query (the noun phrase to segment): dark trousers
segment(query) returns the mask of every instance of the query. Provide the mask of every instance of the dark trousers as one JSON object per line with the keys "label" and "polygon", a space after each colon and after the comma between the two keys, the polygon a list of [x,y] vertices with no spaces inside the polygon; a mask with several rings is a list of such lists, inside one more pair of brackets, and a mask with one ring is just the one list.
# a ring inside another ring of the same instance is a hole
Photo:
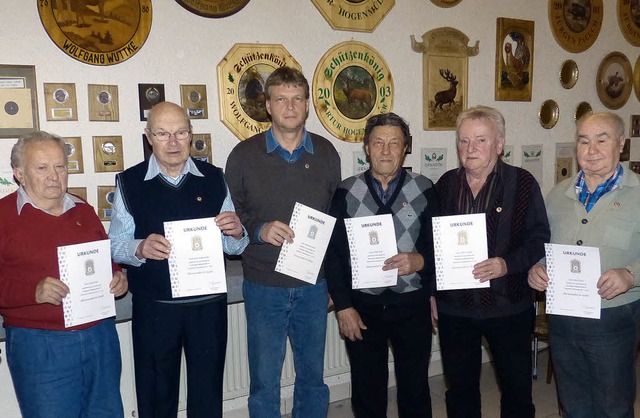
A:
{"label": "dark trousers", "polygon": [[531,337],[532,323],[534,316],[532,309],[521,313],[504,317],[485,319],[474,319],[447,315],[439,312],[439,332],[444,373],[447,386],[446,401],[448,418],[481,418],[480,378],[481,364],[481,342],[483,335],[488,342],[495,365],[497,378],[501,391],[501,418],[534,418],[535,408],[532,401],[531,354]]}
{"label": "dark trousers", "polygon": [[352,395],[351,401],[354,413],[357,418],[385,418],[387,409],[388,357],[389,342],[393,350],[397,387],[397,404],[400,418],[431,418],[431,402],[428,381],[428,367],[431,349],[432,331],[429,300],[418,304],[378,305],[354,306],[359,313],[367,329],[362,331],[363,340],[354,342],[345,339],[351,367]]}
{"label": "dark trousers", "polygon": [[184,347],[187,372],[187,415],[191,418],[203,418],[222,417],[222,390],[227,334],[227,309],[226,298],[192,304],[169,304],[133,296],[132,326],[138,417],[143,418],[173,418],[177,416],[181,359],[181,354]]}

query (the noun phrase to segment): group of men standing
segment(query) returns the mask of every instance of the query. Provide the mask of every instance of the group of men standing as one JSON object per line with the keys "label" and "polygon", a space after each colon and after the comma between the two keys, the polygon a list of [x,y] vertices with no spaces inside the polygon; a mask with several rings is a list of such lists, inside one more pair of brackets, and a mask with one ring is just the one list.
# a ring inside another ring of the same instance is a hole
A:
{"label": "group of men standing", "polygon": [[[172,298],[168,264],[171,244],[164,236],[163,222],[213,217],[221,231],[224,253],[242,255],[250,380],[249,411],[251,418],[280,417],[280,379],[287,339],[291,342],[296,373],[292,417],[326,418],[330,392],[323,379],[327,308],[333,305],[350,360],[353,410],[357,417],[386,417],[389,343],[394,353],[399,417],[431,417],[428,369],[434,325],[439,327],[449,418],[481,417],[480,392],[481,341],[484,336],[491,349],[502,393],[501,418],[533,418],[530,339],[533,318],[532,289],[546,289],[546,273],[528,274],[530,269],[544,257],[544,245],[552,236],[539,185],[530,173],[500,161],[505,139],[505,120],[497,110],[480,105],[462,112],[457,120],[456,145],[461,167],[446,172],[437,183],[402,167],[411,136],[407,122],[393,113],[372,116],[366,123],[363,145],[371,167],[367,171],[341,181],[339,155],[328,140],[304,129],[309,110],[309,84],[300,71],[282,66],[265,81],[266,107],[273,123],[269,130],[239,143],[228,157],[225,171],[189,157],[192,126],[183,108],[165,101],[150,110],[145,134],[153,150],[151,158],[118,174],[109,236],[114,261],[126,266],[128,279],[116,269],[111,291],[117,296],[133,291],[132,325],[138,417],[176,417],[182,351],[187,367],[187,413],[189,417],[222,417],[222,384],[227,334],[226,295]],[[44,133],[19,142],[11,163],[21,188],[0,202],[0,211],[13,221],[0,227],[0,313],[5,317],[9,366],[24,417],[64,417],[73,403],[79,416],[112,418],[123,415],[119,395],[103,396],[105,386],[114,386],[113,373],[98,372],[90,384],[80,378],[87,367],[121,366],[117,349],[92,354],[93,366],[68,354],[64,369],[78,390],[52,402],[58,384],[42,377],[39,369],[48,366],[51,374],[63,366],[45,357],[31,367],[19,348],[38,344],[50,334],[66,340],[60,305],[68,290],[59,284],[55,253],[56,246],[104,237],[96,218],[85,213],[86,203],[66,193],[66,158],[59,138]],[[432,222],[434,216],[486,213],[488,258],[473,267],[474,278],[491,284],[485,288],[436,292]],[[383,270],[398,269],[398,280],[394,286],[353,290],[351,284],[351,267],[344,219],[375,215],[392,215],[399,254],[385,260]],[[274,271],[282,244],[297,239],[289,224],[296,201],[337,218],[325,262],[314,285]],[[611,299],[634,287],[635,260],[617,260],[621,286],[602,296]],[[118,344],[112,320],[78,328],[80,334],[107,325],[106,337],[94,343],[99,346]],[[36,244],[44,261],[20,250]],[[80,353],[85,342],[81,340],[73,343]],[[73,229],[74,222],[93,226]],[[596,150],[583,158],[595,159]],[[609,124],[601,129],[609,135]]]}

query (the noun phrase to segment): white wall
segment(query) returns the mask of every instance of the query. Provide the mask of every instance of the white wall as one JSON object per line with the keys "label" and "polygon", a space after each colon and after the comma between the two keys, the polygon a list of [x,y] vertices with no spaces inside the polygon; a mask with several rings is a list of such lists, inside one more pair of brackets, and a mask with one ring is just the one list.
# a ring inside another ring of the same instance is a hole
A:
{"label": "white wall", "polygon": [[[480,40],[480,54],[469,61],[469,104],[486,104],[502,109],[507,121],[507,142],[515,145],[514,164],[520,165],[520,145],[543,143],[545,153],[543,191],[548,191],[553,184],[555,143],[571,141],[574,128],[573,113],[577,102],[588,100],[596,111],[605,109],[597,97],[595,79],[599,63],[606,54],[615,50],[624,52],[634,65],[640,51],[624,39],[619,29],[614,0],[604,0],[604,20],[600,35],[590,50],[577,54],[565,52],[554,40],[548,21],[547,0],[529,0],[464,0],[454,8],[439,8],[427,0],[399,0],[373,33],[365,33],[333,30],[310,0],[253,0],[240,12],[224,19],[208,19],[192,14],[172,0],[153,1],[153,21],[150,35],[141,50],[129,60],[114,66],[101,67],[84,64],[67,56],[50,40],[39,19],[36,1],[0,0],[0,64],[35,64],[38,89],[40,128],[65,136],[82,136],[86,174],[71,175],[70,186],[88,186],[89,203],[96,204],[96,185],[113,185],[113,173],[93,173],[93,153],[91,139],[92,135],[122,135],[125,146],[125,166],[129,167],[142,160],[141,134],[145,123],[139,121],[137,83],[161,83],[165,85],[166,99],[180,103],[179,84],[206,84],[209,98],[209,119],[193,121],[196,132],[213,134],[214,164],[224,167],[227,155],[239,140],[220,122],[216,66],[235,43],[272,43],[284,45],[301,65],[308,79],[312,79],[317,62],[328,49],[338,43],[349,40],[365,42],[377,50],[389,65],[395,84],[394,111],[410,121],[414,139],[413,152],[404,164],[419,169],[420,147],[449,147],[448,167],[456,165],[453,131],[422,131],[422,56],[411,50],[409,36],[414,35],[419,39],[424,32],[442,26],[451,26],[465,32],[471,43]],[[535,40],[533,97],[531,102],[494,102],[496,17],[508,17],[535,21]],[[46,122],[42,85],[45,81],[76,83],[78,98],[79,122]],[[88,122],[87,84],[115,84],[119,86],[120,104],[120,122]],[[359,144],[344,143],[331,137],[311,109],[308,129],[329,137],[343,156],[343,176],[352,174],[352,152],[360,148]],[[555,128],[546,131],[538,123],[538,111],[542,101],[555,98],[560,107],[560,119]],[[581,78],[573,89],[565,90],[560,86],[557,75],[562,62],[570,57],[578,63]],[[637,99],[633,93],[630,100],[619,112],[628,124],[629,114],[640,113]],[[0,139],[0,169],[8,166],[7,149],[13,141]]]}
{"label": "white wall", "polygon": [[[253,0],[239,13],[223,19],[206,19],[189,12],[172,0],[154,0],[153,5],[153,21],[150,35],[141,50],[133,57],[118,65],[103,67],[86,65],[67,56],[50,40],[39,19],[36,1],[0,0],[0,64],[36,65],[40,128],[64,136],[82,136],[85,173],[70,176],[70,187],[87,186],[89,203],[97,204],[96,189],[98,185],[114,185],[114,173],[93,173],[92,136],[121,135],[125,146],[124,160],[127,168],[143,159],[141,139],[144,123],[139,120],[137,83],[164,83],[167,100],[180,102],[179,84],[206,84],[209,102],[209,120],[193,120],[195,133],[211,133],[215,164],[224,167],[227,156],[239,140],[220,122],[216,66],[235,43],[267,43],[282,44],[302,66],[307,78],[311,81],[318,61],[328,49],[340,42],[354,40],[367,43],[379,52],[388,64],[394,80],[395,92],[393,111],[408,119],[412,128],[414,152],[406,158],[405,166],[420,167],[420,147],[448,147],[448,168],[457,164],[452,131],[422,131],[422,55],[412,51],[409,37],[414,34],[419,40],[423,33],[438,27],[450,26],[462,31],[470,38],[470,45],[480,40],[480,53],[469,61],[469,105],[484,104],[500,108],[507,119],[507,143],[515,145],[514,164],[521,165],[520,146],[543,143],[545,152],[543,189],[546,193],[553,185],[555,143],[572,141],[574,128],[573,112],[578,102],[588,101],[596,111],[606,110],[597,97],[595,79],[599,63],[605,55],[614,50],[624,52],[634,65],[640,51],[624,39],[618,26],[614,0],[604,0],[604,20],[599,38],[588,51],[577,54],[567,53],[555,42],[548,21],[547,0],[463,0],[458,6],[447,9],[437,7],[427,0],[399,0],[373,33],[365,33],[333,30],[310,0]],[[531,102],[494,102],[496,17],[507,17],[535,21],[535,41],[533,95]],[[79,115],[78,122],[46,122],[43,89],[43,82],[76,84]],[[119,86],[120,122],[88,122],[87,84],[114,84]],[[352,152],[360,149],[360,144],[344,143],[330,136],[311,109],[307,126],[310,130],[330,138],[343,157],[342,171],[345,176],[352,175]],[[554,129],[544,130],[538,122],[538,109],[545,99],[556,99],[560,108],[560,120]],[[569,57],[578,63],[581,78],[572,90],[564,90],[557,79],[560,66]],[[0,139],[0,173],[9,169],[8,153],[14,139]],[[640,105],[633,93],[628,103],[618,111],[628,123],[630,114],[640,114]]]}

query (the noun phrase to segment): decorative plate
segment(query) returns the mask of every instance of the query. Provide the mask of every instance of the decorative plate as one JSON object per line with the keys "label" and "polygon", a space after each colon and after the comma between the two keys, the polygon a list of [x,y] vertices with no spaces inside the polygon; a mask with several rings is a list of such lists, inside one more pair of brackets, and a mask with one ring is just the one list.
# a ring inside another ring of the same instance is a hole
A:
{"label": "decorative plate", "polygon": [[598,69],[596,81],[596,87],[598,95],[602,103],[608,108],[613,110],[621,108],[627,101],[631,93],[633,82],[633,74],[631,65],[627,57],[620,52],[612,52],[603,59]]}

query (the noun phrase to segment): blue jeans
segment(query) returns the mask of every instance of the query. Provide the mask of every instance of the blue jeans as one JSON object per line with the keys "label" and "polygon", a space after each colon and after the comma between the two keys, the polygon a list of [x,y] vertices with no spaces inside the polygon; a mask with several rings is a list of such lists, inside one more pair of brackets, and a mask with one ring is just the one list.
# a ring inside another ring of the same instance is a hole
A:
{"label": "blue jeans", "polygon": [[250,377],[250,394],[248,402],[249,411],[251,418],[269,418],[280,417],[280,382],[286,347],[286,340],[288,335],[292,348],[296,375],[295,382],[292,418],[325,418],[328,410],[329,390],[323,379],[328,294],[326,280],[318,280],[318,284],[292,288],[284,288],[264,286],[245,280],[243,284],[243,292],[247,321],[248,353]]}
{"label": "blue jeans", "polygon": [[560,399],[563,405],[565,418],[634,418],[633,406],[636,392],[635,373],[635,363],[640,315],[640,300],[620,307],[601,309],[601,320],[552,315],[548,315],[550,342]]}
{"label": "blue jeans", "polygon": [[6,327],[6,344],[8,364],[23,418],[112,418],[123,417],[123,408],[120,393],[121,358],[119,342],[113,319],[107,319],[88,329],[75,331],[53,331],[11,327]]}

